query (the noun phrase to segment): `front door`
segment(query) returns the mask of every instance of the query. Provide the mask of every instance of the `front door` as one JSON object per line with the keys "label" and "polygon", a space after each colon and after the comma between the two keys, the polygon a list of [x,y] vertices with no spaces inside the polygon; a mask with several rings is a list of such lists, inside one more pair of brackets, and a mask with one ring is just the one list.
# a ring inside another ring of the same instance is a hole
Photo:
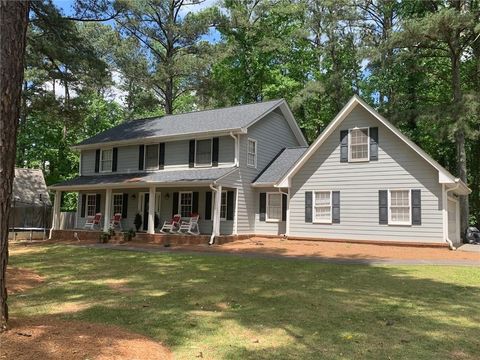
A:
{"label": "front door", "polygon": [[148,230],[148,222],[149,198],[149,193],[145,193],[144,195],[143,208],[143,230],[146,231]]}

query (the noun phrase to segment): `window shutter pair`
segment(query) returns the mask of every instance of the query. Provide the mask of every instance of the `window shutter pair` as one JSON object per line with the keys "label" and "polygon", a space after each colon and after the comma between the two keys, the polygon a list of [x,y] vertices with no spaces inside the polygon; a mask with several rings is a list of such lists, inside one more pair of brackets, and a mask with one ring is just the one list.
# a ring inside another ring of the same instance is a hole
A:
{"label": "window shutter pair", "polygon": [[[332,191],[331,196],[332,209],[331,207],[332,214],[332,223],[340,223],[340,191]],[[305,223],[313,223],[313,192],[308,190],[305,194]]]}
{"label": "window shutter pair", "polygon": [[[227,191],[227,210],[226,219],[229,220],[233,220],[234,216],[234,191]],[[207,191],[209,192],[206,192],[205,201],[205,217],[204,215],[205,220],[212,220],[212,204],[213,194],[211,191]]]}
{"label": "window shutter pair", "polygon": [[[370,161],[378,161],[378,127],[370,127],[369,130],[370,142],[369,147],[370,145]],[[340,162],[348,162],[348,130],[340,130]]]}
{"label": "window shutter pair", "polygon": [[[421,225],[421,189],[412,189],[411,192],[411,212],[412,225]],[[388,210],[388,190],[379,190],[379,224],[388,224]]]}
{"label": "window shutter pair", "polygon": [[[219,139],[220,138],[216,137],[212,139],[212,164],[213,168],[218,166],[219,158]],[[190,140],[189,143],[189,168],[193,168],[195,164],[195,144],[196,140]]]}

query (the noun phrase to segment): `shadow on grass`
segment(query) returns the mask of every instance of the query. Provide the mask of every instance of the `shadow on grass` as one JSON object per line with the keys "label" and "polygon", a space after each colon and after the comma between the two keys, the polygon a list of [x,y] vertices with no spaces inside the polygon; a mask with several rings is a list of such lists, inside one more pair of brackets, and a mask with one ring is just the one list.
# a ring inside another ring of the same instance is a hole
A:
{"label": "shadow on grass", "polygon": [[[151,254],[56,246],[39,248],[38,252],[12,255],[12,265],[36,270],[48,278],[45,285],[21,296],[12,296],[11,309],[16,316],[61,314],[62,318],[118,325],[160,340],[177,354],[176,358],[192,358],[201,354],[207,358],[248,359],[388,358],[421,359],[442,358],[476,359],[480,345],[480,277],[476,268],[426,267],[383,267],[363,265],[341,265],[279,260],[179,254]],[[74,311],[62,311],[61,305],[70,302],[89,305]],[[118,291],[109,286],[107,281],[120,281],[128,288],[129,292]]]}

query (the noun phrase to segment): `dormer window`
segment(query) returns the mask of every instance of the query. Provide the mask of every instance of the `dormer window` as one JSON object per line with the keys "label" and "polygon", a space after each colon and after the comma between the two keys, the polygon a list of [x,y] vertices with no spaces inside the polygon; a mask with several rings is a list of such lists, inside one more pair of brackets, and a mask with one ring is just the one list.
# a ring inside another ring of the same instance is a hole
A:
{"label": "dormer window", "polygon": [[101,172],[111,172],[112,170],[113,156],[113,149],[102,149],[101,152]]}
{"label": "dormer window", "polygon": [[369,161],[369,128],[354,128],[349,130],[349,143],[348,156],[349,162]]}
{"label": "dormer window", "polygon": [[200,167],[205,167],[212,166],[212,139],[206,139],[204,140],[197,140],[196,142],[195,155],[195,166]]}

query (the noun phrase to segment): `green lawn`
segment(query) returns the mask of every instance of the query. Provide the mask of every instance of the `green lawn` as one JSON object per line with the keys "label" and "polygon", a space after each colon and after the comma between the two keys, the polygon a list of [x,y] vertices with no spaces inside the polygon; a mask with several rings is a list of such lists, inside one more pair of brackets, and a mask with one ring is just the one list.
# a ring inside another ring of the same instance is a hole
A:
{"label": "green lawn", "polygon": [[170,348],[177,359],[192,359],[201,351],[206,359],[426,359],[478,359],[480,348],[480,268],[466,267],[333,265],[294,260],[254,259],[229,256],[137,253],[62,246],[33,247],[26,251],[11,251],[10,266],[33,269],[46,277],[46,281],[41,287],[10,297],[11,316],[18,317],[54,314],[62,319],[72,319],[119,325],[131,331],[144,334],[160,341]]}

